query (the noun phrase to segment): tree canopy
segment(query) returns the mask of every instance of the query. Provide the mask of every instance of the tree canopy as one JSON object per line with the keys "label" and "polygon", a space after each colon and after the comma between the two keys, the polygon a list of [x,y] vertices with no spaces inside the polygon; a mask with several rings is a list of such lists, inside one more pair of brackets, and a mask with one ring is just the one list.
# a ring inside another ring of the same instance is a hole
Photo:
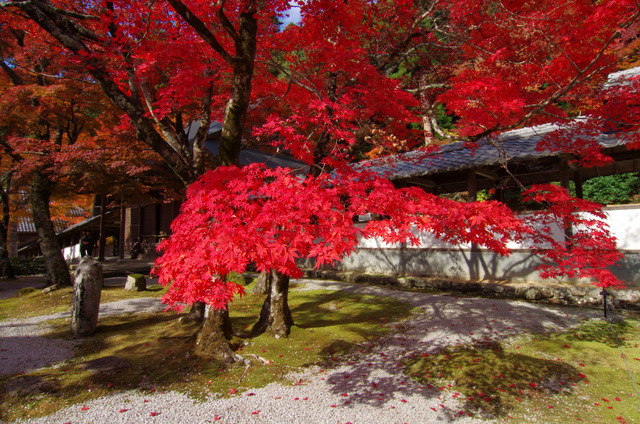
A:
{"label": "tree canopy", "polygon": [[[239,288],[223,280],[226,273],[243,270],[251,260],[261,269],[276,269],[293,276],[300,274],[293,258],[312,255],[321,263],[337,259],[354,248],[357,234],[350,221],[353,214],[368,211],[383,217],[364,228],[361,235],[379,234],[390,241],[412,240],[414,227],[433,231],[445,240],[466,240],[508,254],[507,242],[527,238],[548,258],[549,275],[592,277],[603,287],[620,284],[605,268],[619,258],[594,204],[569,198],[561,189],[543,185],[524,194],[547,207],[538,218],[546,230],[540,231],[496,202],[460,204],[436,198],[416,189],[400,189],[366,172],[354,176],[347,165],[359,156],[385,154],[430,146],[434,138],[466,140],[472,150],[474,141],[511,129],[549,122],[564,124],[539,146],[571,154],[583,166],[595,166],[609,160],[599,153],[594,137],[603,131],[615,131],[634,148],[639,147],[636,93],[639,82],[634,76],[607,83],[607,75],[637,62],[635,49],[640,9],[634,0],[556,2],[549,0],[407,0],[299,1],[301,21],[280,31],[278,17],[290,4],[282,0],[194,0],[85,2],[68,0],[3,1],[2,25],[14,49],[23,37],[40,37],[59,50],[60,60],[84,68],[85,79],[95,82],[124,115],[123,125],[134,127],[140,139],[159,154],[186,185],[190,185],[187,202],[160,259],[162,280],[173,285],[168,302],[205,301],[221,309]],[[206,169],[219,165],[235,165],[241,147],[259,143],[288,151],[311,167],[308,176],[294,176],[287,170],[273,171],[263,167]],[[211,120],[223,121],[219,161],[205,161],[204,140]],[[559,245],[547,236],[551,225],[580,228]],[[442,129],[436,113],[443,108],[453,119],[454,129]],[[190,141],[184,128],[196,120],[202,130]],[[202,244],[194,250],[194,234],[202,234]],[[5,62],[9,75],[19,62]],[[584,208],[588,215],[575,215]]]}

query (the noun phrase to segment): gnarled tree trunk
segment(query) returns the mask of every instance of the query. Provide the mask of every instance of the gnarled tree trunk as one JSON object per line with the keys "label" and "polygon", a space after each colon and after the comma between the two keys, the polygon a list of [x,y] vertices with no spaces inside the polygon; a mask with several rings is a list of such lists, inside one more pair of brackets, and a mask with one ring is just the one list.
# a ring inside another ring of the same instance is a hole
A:
{"label": "gnarled tree trunk", "polygon": [[230,346],[229,342],[232,337],[232,330],[229,318],[228,310],[219,310],[206,306],[204,314],[204,318],[196,339],[195,353],[200,356],[218,360],[226,364],[230,364],[236,361],[237,355],[235,355]]}
{"label": "gnarled tree trunk", "polygon": [[201,323],[204,321],[206,306],[205,302],[195,302],[192,306],[186,319],[192,322]]}
{"label": "gnarled tree trunk", "polygon": [[233,363],[238,356],[234,354],[229,342],[233,336],[233,332],[228,309],[220,310],[214,309],[202,302],[195,302],[192,306],[187,319],[189,321],[201,323],[196,339],[195,353],[200,356],[215,359],[226,365]]}
{"label": "gnarled tree trunk", "polygon": [[288,304],[289,276],[280,273],[272,269],[271,274],[271,282],[269,292],[267,298],[264,303],[258,320],[254,325],[251,331],[251,335],[254,336],[267,332],[271,334],[276,338],[285,337],[289,335],[291,327],[294,323]]}
{"label": "gnarled tree trunk", "polygon": [[48,177],[40,172],[35,171],[30,192],[30,200],[34,222],[38,234],[40,246],[45,262],[50,285],[71,286],[71,279],[68,266],[63,256],[60,244],[55,232],[54,226],[51,220],[49,205],[50,199],[54,184]]}

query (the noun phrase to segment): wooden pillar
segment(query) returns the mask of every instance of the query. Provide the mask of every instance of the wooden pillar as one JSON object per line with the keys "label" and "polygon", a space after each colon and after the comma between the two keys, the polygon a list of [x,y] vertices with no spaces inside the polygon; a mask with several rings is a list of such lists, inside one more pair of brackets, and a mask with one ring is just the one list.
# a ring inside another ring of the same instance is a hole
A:
{"label": "wooden pillar", "polygon": [[576,193],[576,197],[581,198],[579,199],[584,199],[583,186],[583,180],[582,173],[580,169],[578,169],[578,170],[574,172],[574,181]]}
{"label": "wooden pillar", "polygon": [[477,199],[477,182],[475,168],[474,170],[473,168],[469,170],[468,175],[468,201],[471,202],[475,202]]}
{"label": "wooden pillar", "polygon": [[561,157],[560,160],[560,168],[561,180],[560,182],[562,187],[566,189],[568,192],[570,189],[570,171],[567,157]]}
{"label": "wooden pillar", "polygon": [[[569,158],[565,157],[560,157],[561,186],[570,192],[570,177]],[[571,239],[573,235],[573,229],[571,226],[567,226],[564,230],[565,243],[569,244]]]}
{"label": "wooden pillar", "polygon": [[118,251],[119,259],[123,260],[125,256],[125,241],[126,233],[125,235],[126,223],[126,210],[124,201],[124,197],[121,197],[120,208],[120,222],[119,241],[118,239],[119,246]]}
{"label": "wooden pillar", "polygon": [[495,200],[500,201],[498,202],[504,203],[504,189],[501,185],[500,187],[495,188]]}
{"label": "wooden pillar", "polygon": [[[468,202],[473,202],[477,201],[477,178],[475,169],[471,168],[468,173]],[[471,251],[478,251],[478,247],[476,243],[471,243]]]}
{"label": "wooden pillar", "polygon": [[99,244],[98,261],[105,261],[105,251],[106,237],[105,230],[106,208],[106,195],[102,194],[100,196],[100,209],[99,232]]}

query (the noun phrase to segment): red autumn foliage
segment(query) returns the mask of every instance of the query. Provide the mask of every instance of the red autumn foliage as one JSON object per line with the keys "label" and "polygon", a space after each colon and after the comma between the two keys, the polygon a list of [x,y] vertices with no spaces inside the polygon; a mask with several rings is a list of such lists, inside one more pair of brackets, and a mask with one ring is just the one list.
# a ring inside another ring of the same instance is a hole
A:
{"label": "red autumn foliage", "polygon": [[[184,131],[186,124],[197,120],[205,128],[213,118],[224,121],[223,141],[228,122],[235,124],[234,142],[261,143],[287,149],[313,168],[313,176],[297,177],[284,170],[268,170],[259,166],[222,168],[208,173],[190,187],[183,212],[173,225],[174,235],[165,244],[158,274],[171,288],[167,300],[174,305],[202,300],[221,309],[241,288],[223,280],[231,271],[242,272],[252,261],[262,270],[275,269],[293,276],[301,275],[294,259],[311,256],[319,264],[333,261],[353,250],[358,237],[378,236],[389,242],[417,242],[415,230],[431,231],[444,241],[479,244],[506,255],[509,241],[530,241],[550,263],[547,276],[592,277],[603,287],[619,284],[605,268],[618,258],[597,206],[573,199],[554,187],[540,187],[527,198],[546,205],[546,211],[520,218],[496,202],[459,204],[413,189],[396,189],[382,178],[347,171],[345,165],[363,155],[408,150],[424,140],[423,130],[415,129],[424,116],[433,117],[433,105],[440,103],[457,119],[455,131],[445,135],[473,142],[482,137],[510,129],[547,122],[562,123],[581,115],[582,120],[546,140],[544,147],[576,155],[582,166],[594,166],[607,161],[592,140],[602,131],[615,131],[638,147],[636,81],[631,77],[625,85],[604,85],[607,75],[633,57],[640,12],[634,0],[519,1],[441,0],[432,2],[355,0],[347,2],[316,0],[301,1],[302,23],[279,32],[275,21],[288,6],[287,0],[231,0],[215,3],[199,0],[85,2],[33,0],[3,3],[2,26],[45,39],[69,65],[84,71],[127,116],[124,123],[135,127],[140,137],[166,161],[186,185],[204,172],[203,136],[190,146]],[[557,243],[550,238],[552,226],[575,229],[567,243]],[[382,217],[360,228],[353,227],[352,216],[369,212]],[[233,163],[233,153],[221,163]],[[240,97],[248,102],[232,103]]]}
{"label": "red autumn foliage", "polygon": [[[531,238],[537,248],[537,254],[545,260],[541,267],[543,278],[567,277],[572,278],[592,278],[598,286],[605,288],[620,286],[624,284],[607,269],[623,257],[616,247],[616,242],[609,232],[604,220],[606,216],[600,204],[572,197],[565,189],[552,185],[543,186],[534,186],[524,194],[524,201],[533,201],[544,204],[546,208],[527,217],[528,222],[543,230],[531,232]],[[550,232],[554,228],[562,230],[568,229],[566,240],[557,241]]]}
{"label": "red autumn foliage", "polygon": [[[171,237],[162,243],[163,256],[157,260],[155,272],[169,290],[164,300],[177,310],[198,300],[224,309],[236,294],[243,294],[243,287],[224,278],[232,272],[243,273],[251,263],[260,271],[275,270],[295,278],[303,276],[296,259],[311,258],[319,266],[336,261],[354,250],[360,237],[379,237],[387,243],[418,242],[417,231],[429,231],[443,240],[454,243],[476,243],[502,254],[509,254],[508,242],[526,241],[533,245],[547,262],[543,268],[546,276],[594,277],[602,287],[620,284],[602,265],[616,262],[619,257],[615,244],[598,219],[604,217],[596,204],[571,198],[563,189],[555,186],[535,187],[526,194],[526,199],[547,205],[547,209],[521,218],[499,202],[459,203],[430,194],[416,188],[397,189],[387,180],[365,172],[344,171],[315,177],[294,175],[287,168],[269,169],[262,165],[254,164],[243,168],[221,167],[205,174],[189,188],[180,216],[173,223]],[[552,232],[554,226],[575,228],[569,244],[555,241]],[[361,226],[355,226],[352,217],[370,212],[380,217]]]}

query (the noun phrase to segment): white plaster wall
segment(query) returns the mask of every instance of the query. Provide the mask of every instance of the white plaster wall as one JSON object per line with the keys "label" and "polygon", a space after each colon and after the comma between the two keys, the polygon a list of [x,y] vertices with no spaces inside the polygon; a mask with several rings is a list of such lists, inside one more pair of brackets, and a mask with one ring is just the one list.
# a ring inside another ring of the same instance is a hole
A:
{"label": "white plaster wall", "polygon": [[[63,255],[66,261],[80,260],[80,246],[81,245],[77,244],[72,246],[64,248],[63,251]],[[105,247],[105,257],[113,256],[113,245],[108,243]],[[93,252],[94,256],[98,254],[98,248],[96,245]]]}
{"label": "white plaster wall", "polygon": [[[609,227],[609,229],[616,238],[618,249],[623,250],[640,250],[640,205],[625,205],[619,206],[608,207],[603,210],[609,215],[605,221]],[[471,247],[469,244],[463,244],[455,245],[441,241],[434,234],[415,231],[414,233],[420,239],[420,244],[414,246],[409,243],[405,248],[410,249],[467,249]],[[358,247],[372,249],[378,248],[383,249],[401,248],[400,244],[395,244],[385,243],[381,238],[361,238]],[[529,249],[533,247],[530,243],[519,243],[509,242],[508,247],[513,250],[516,249]],[[562,240],[564,233],[562,229],[555,225],[552,229],[553,236],[557,240]],[[359,226],[365,225],[363,224],[356,224]]]}
{"label": "white plaster wall", "polygon": [[622,205],[604,208],[609,216],[607,220],[610,230],[617,239],[617,247],[621,250],[640,250],[640,205]]}
{"label": "white plaster wall", "polygon": [[71,261],[75,259],[79,259],[80,255],[79,244],[77,244],[72,246],[64,248],[63,251],[63,255],[66,261]]}

